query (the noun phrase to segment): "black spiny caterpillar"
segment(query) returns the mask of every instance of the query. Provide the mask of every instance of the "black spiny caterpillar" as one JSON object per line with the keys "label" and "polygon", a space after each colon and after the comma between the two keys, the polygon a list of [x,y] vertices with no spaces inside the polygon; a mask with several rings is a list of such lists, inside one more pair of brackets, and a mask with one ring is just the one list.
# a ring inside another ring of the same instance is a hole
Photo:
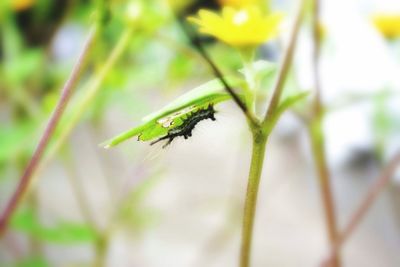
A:
{"label": "black spiny caterpillar", "polygon": [[175,137],[182,136],[186,139],[192,135],[192,131],[199,122],[203,120],[210,119],[214,121],[216,120],[214,116],[215,112],[213,105],[209,105],[208,108],[200,109],[194,112],[188,114],[186,118],[184,118],[182,124],[168,131],[168,134],[152,142],[151,145],[163,140],[168,139],[168,142],[162,147],[164,148],[170,144]]}

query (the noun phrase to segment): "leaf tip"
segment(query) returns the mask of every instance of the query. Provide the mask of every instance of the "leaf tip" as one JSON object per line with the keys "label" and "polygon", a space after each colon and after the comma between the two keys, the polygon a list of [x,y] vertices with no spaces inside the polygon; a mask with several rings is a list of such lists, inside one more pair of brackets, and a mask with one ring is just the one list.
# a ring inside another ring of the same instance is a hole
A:
{"label": "leaf tip", "polygon": [[104,149],[109,149],[113,146],[111,142],[107,141],[105,142],[104,142],[98,145],[100,147]]}

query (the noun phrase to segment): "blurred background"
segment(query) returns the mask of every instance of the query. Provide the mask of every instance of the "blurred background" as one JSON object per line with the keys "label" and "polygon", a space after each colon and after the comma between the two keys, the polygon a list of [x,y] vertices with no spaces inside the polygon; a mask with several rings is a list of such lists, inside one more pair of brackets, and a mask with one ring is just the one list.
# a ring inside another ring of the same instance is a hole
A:
{"label": "blurred background", "polygon": [[[240,242],[241,218],[251,151],[250,136],[243,116],[234,104],[228,102],[217,106],[216,123],[209,120],[198,125],[188,140],[178,138],[166,149],[133,139],[115,148],[105,150],[98,145],[111,137],[139,124],[144,116],[159,109],[189,90],[214,78],[205,63],[190,46],[175,20],[173,11],[184,17],[203,7],[220,9],[219,1],[172,1],[185,7],[171,10],[166,0],[111,0],[100,34],[95,41],[85,70],[27,195],[10,222],[9,230],[0,241],[0,267],[84,266],[143,267],[236,266]],[[400,2],[396,0],[321,0],[321,79],[323,100],[327,110],[324,126],[328,162],[331,174],[339,226],[344,225],[382,169],[400,147]],[[67,78],[99,13],[99,0],[2,0],[0,4],[0,210],[4,209],[35,148]],[[294,112],[286,112],[270,139],[258,200],[252,260],[254,266],[318,266],[328,250],[323,210],[305,125]],[[367,216],[343,248],[343,266],[400,267],[400,172],[369,211]],[[288,86],[303,90],[312,90],[312,32],[308,15],[301,30]],[[238,52],[209,38],[207,48],[215,61],[226,74],[237,72],[242,66]],[[287,32],[283,30],[280,38],[260,49],[257,57],[279,63]],[[292,21],[297,1],[277,0],[270,2],[271,9],[285,13],[284,26]]]}

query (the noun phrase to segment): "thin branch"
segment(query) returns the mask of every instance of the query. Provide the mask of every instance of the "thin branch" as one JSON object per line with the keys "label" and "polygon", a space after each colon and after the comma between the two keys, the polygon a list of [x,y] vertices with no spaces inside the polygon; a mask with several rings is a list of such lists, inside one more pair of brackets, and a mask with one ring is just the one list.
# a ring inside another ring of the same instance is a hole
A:
{"label": "thin branch", "polygon": [[[330,174],[329,170],[327,166],[324,144],[323,136],[320,135],[321,131],[321,121],[317,118],[311,125],[309,130],[309,134],[311,141],[312,151],[315,168],[318,178],[319,186],[319,190],[321,195],[326,226],[327,235],[329,242],[330,247],[333,247],[338,238],[338,234],[335,210],[332,191],[330,183]],[[340,266],[340,262],[338,252],[336,252],[333,266]]]}
{"label": "thin branch", "polygon": [[321,88],[319,66],[320,50],[321,44],[321,40],[319,24],[320,18],[320,0],[314,0],[313,2],[314,6],[312,16],[312,20],[313,42],[314,46],[313,53],[313,60],[312,64],[314,84],[315,95],[314,102],[314,114],[322,114]]}
{"label": "thin branch", "polygon": [[70,75],[63,88],[58,102],[53,112],[37,147],[29,163],[20,179],[17,187],[0,218],[0,237],[2,237],[8,225],[10,219],[28,188],[31,182],[31,179],[36,170],[38,165],[42,159],[44,152],[47,147],[52,136],[62,116],[69,101],[73,91],[77,84],[85,65],[87,59],[96,38],[98,30],[96,25],[90,32],[79,57]]}
{"label": "thin branch", "polygon": [[124,30],[109,56],[97,74],[91,79],[85,87],[87,87],[82,97],[73,107],[72,113],[63,128],[63,130],[49,150],[39,167],[40,170],[48,163],[66,142],[74,129],[81,119],[92,102],[98,95],[101,90],[101,86],[107,75],[115,65],[128,46],[135,28],[130,26],[128,29]]}
{"label": "thin branch", "polygon": [[191,42],[211,68],[214,74],[221,82],[224,86],[227,92],[231,95],[233,99],[240,108],[245,114],[248,114],[248,109],[246,105],[244,103],[234,91],[233,89],[224,78],[222,73],[207,53],[202,44],[199,38],[194,38],[196,39],[191,39]]}
{"label": "thin branch", "polygon": [[[326,158],[324,137],[322,131],[323,109],[321,99],[321,88],[319,68],[320,50],[320,35],[319,24],[320,0],[313,0],[312,24],[314,49],[313,50],[312,66],[315,95],[313,102],[312,116],[309,127],[309,134],[311,141],[312,151],[319,182],[319,188],[324,209],[326,228],[330,248],[334,246],[338,236],[337,224],[334,200],[331,185],[331,177]],[[340,256],[340,252],[338,249],[333,256],[332,261],[332,266],[337,267],[341,266]]]}
{"label": "thin branch", "polygon": [[390,181],[400,164],[400,153],[399,151],[384,169],[374,184],[372,184],[369,190],[364,197],[359,207],[355,211],[347,224],[344,229],[340,234],[335,245],[331,249],[329,256],[321,265],[326,267],[331,266],[332,258],[335,254],[346,241],[350,238],[354,231],[360,223],[376,200],[379,195]]}
{"label": "thin branch", "polygon": [[205,49],[201,42],[200,38],[188,28],[180,18],[177,18],[178,23],[179,22],[182,29],[185,34],[190,41],[193,46],[199,53],[207,63],[212,70],[215,76],[220,80],[223,85],[225,89],[231,96],[234,101],[243,112],[248,120],[253,123],[256,123],[256,119],[245,104],[234,90],[228,83],[224,77],[224,76],[220,70],[208,54]]}
{"label": "thin branch", "polygon": [[263,124],[267,124],[269,119],[272,117],[275,110],[279,104],[280,99],[282,94],[285,82],[288,75],[287,75],[292,62],[293,56],[297,41],[297,38],[304,15],[305,1],[300,1],[298,7],[296,16],[289,39],[289,43],[284,54],[278,76],[274,86],[273,92],[266,114],[263,121]]}
{"label": "thin branch", "polygon": [[[63,130],[60,135],[41,160],[36,167],[35,171],[32,175],[30,183],[34,183],[34,180],[38,178],[39,174],[43,171],[45,166],[51,161],[56,154],[63,146],[72,132],[74,128],[85,113],[86,110],[89,105],[97,95],[101,88],[100,86],[106,77],[106,74],[113,68],[115,64],[127,47],[134,29],[135,28],[131,27],[124,31],[108,58],[99,72],[94,78],[89,81],[87,86],[88,88],[83,96],[77,104],[72,109],[72,113],[70,118],[63,127]],[[98,226],[93,228],[97,230]]]}
{"label": "thin branch", "polygon": [[71,149],[71,144],[65,148],[65,154],[64,152],[63,162],[65,166],[65,170],[75,199],[78,205],[78,208],[81,213],[83,219],[85,223],[91,227],[95,232],[100,232],[100,228],[92,211],[89,199],[85,189],[84,185],[80,179],[77,169],[73,161],[73,157]]}

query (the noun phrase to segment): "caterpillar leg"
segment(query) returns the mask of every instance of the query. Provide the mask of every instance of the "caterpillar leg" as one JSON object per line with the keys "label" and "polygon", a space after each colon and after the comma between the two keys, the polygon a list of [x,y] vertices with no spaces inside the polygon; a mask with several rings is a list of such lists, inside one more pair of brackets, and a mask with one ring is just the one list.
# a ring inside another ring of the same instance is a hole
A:
{"label": "caterpillar leg", "polygon": [[168,138],[171,138],[167,135],[165,136],[164,136],[150,143],[150,145],[153,145],[159,142]]}
{"label": "caterpillar leg", "polygon": [[170,137],[167,143],[166,143],[161,147],[163,148],[168,147],[166,146],[170,145],[174,138],[172,137]]}

